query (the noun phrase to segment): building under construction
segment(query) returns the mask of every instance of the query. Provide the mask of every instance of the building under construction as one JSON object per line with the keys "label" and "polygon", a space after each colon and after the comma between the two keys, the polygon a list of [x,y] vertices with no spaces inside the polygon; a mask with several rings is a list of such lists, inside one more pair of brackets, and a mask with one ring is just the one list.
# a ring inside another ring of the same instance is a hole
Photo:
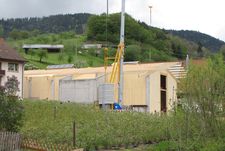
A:
{"label": "building under construction", "polygon": [[[109,84],[105,83],[105,80],[108,80],[112,71],[112,66],[108,67],[106,74],[104,67],[88,68],[83,68],[77,69],[73,68],[69,69],[60,69],[38,70],[25,71],[24,80],[24,98],[35,99],[57,100],[67,102],[67,101],[81,103],[93,103],[97,102],[100,104],[111,104],[118,101],[118,87],[116,83],[111,89]],[[123,88],[123,98],[122,104],[123,106],[132,108],[133,110],[140,111],[156,112],[169,110],[177,99],[176,95],[177,83],[178,79],[183,76],[185,72],[181,62],[163,62],[161,63],[150,63],[146,64],[130,63],[124,63],[123,68],[124,79]]]}

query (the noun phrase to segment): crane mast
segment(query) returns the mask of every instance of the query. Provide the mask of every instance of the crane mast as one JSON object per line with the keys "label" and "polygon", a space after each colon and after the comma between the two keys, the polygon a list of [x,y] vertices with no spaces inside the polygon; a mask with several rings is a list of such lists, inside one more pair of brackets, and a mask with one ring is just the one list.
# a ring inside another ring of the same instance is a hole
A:
{"label": "crane mast", "polygon": [[[106,72],[108,64],[108,60],[114,59],[114,61],[111,74],[110,76],[109,83],[113,84],[118,86],[118,90],[117,101],[121,106],[123,103],[123,69],[124,55],[124,51],[125,45],[124,47],[125,31],[125,0],[120,0],[122,1],[121,18],[120,35],[120,42],[119,44],[116,52],[117,52],[115,57],[108,57],[108,48],[105,48],[104,51],[104,62],[105,74],[106,76]],[[107,79],[105,75],[105,82],[107,82]]]}
{"label": "crane mast", "polygon": [[118,88],[118,102],[121,103],[122,103],[123,97],[123,70],[124,54],[124,46],[125,30],[125,0],[122,0],[121,18],[121,22],[120,37],[120,46],[123,48],[117,50],[123,51],[121,52],[120,65],[119,77]]}

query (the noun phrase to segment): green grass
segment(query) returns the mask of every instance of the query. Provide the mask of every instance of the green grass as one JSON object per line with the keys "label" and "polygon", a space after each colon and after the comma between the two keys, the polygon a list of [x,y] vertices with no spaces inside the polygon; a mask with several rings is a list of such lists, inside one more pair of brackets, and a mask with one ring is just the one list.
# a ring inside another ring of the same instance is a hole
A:
{"label": "green grass", "polygon": [[[47,65],[64,64],[68,64],[68,57],[69,55],[73,56],[73,60],[71,63],[77,65],[75,64],[79,64],[79,67],[97,66],[101,66],[105,63],[103,57],[96,57],[93,52],[91,54],[92,49],[88,52],[84,51],[82,51],[81,47],[86,40],[86,36],[84,35],[74,35],[71,33],[66,35],[63,33],[59,34],[42,34],[35,37],[31,37],[27,39],[17,40],[8,39],[8,41],[7,41],[13,48],[17,49],[20,53],[28,62],[31,65],[41,69],[45,69]],[[48,53],[48,57],[44,58],[42,62],[39,62],[39,58],[37,54],[38,50],[35,51],[35,55],[27,54],[25,54],[23,49],[22,48],[23,43],[24,44],[62,44],[64,45],[64,49],[62,50],[63,58],[64,59],[58,60],[60,53]],[[77,48],[77,53],[75,53],[76,51],[76,46]],[[83,53],[79,53],[79,51],[81,52]]]}
{"label": "green grass", "polygon": [[[91,105],[85,105],[70,103],[66,103],[60,104],[59,102],[39,101],[23,101],[25,109],[24,125],[21,130],[21,133],[26,137],[42,141],[47,141],[55,143],[72,145],[72,126],[74,121],[76,122],[77,132],[77,146],[90,149],[97,148],[110,148],[113,146],[123,146],[127,147],[132,144],[146,143],[150,140],[157,141],[165,139],[165,133],[163,124],[167,118],[160,117],[156,115],[155,116],[148,114],[132,112],[125,112],[103,111],[98,109]],[[56,107],[56,113],[54,116],[54,110]],[[158,131],[158,127],[162,127],[160,131]]]}
{"label": "green grass", "polygon": [[[23,56],[28,60],[29,64],[31,64],[41,69],[47,68],[46,67],[47,65],[64,64],[68,64],[68,55],[65,54],[63,60],[59,60],[58,58],[60,53],[48,53],[48,57],[43,59],[43,61],[41,62],[39,62],[39,58],[40,59],[37,55],[33,56],[24,54]],[[74,53],[74,55],[72,55],[74,59],[75,60],[70,63],[75,64],[80,61],[82,62],[82,67],[95,66],[102,66],[103,64],[103,59],[99,58],[100,57],[95,57],[88,54],[78,54],[77,57]]]}
{"label": "green grass", "polygon": [[34,139],[40,141],[51,142],[57,144],[61,144],[72,145],[73,139],[73,123],[75,120],[76,126],[76,147],[80,148],[84,148],[88,150],[107,149],[118,149],[124,148],[124,150],[137,151],[141,150],[158,151],[169,151],[182,150],[187,151],[192,150],[199,151],[209,151],[207,150],[220,151],[225,147],[225,142],[223,138],[215,137],[201,137],[201,131],[198,127],[198,121],[193,120],[189,129],[189,138],[185,140],[187,132],[185,132],[186,125],[184,123],[185,118],[182,118],[182,114],[178,112],[174,115],[173,114],[166,116],[160,116],[157,114],[153,114],[133,112],[126,112],[104,111],[93,105],[88,105],[72,103],[62,103],[54,101],[38,101],[24,100],[23,103],[25,111],[24,120],[24,124],[20,131],[26,139],[27,138]]}

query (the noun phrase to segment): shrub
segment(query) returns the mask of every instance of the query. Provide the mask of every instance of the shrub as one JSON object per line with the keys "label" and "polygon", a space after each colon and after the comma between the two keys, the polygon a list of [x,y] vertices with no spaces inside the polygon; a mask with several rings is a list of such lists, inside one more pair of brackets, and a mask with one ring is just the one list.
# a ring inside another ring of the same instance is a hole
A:
{"label": "shrub", "polygon": [[20,84],[18,80],[17,81],[17,77],[13,75],[12,77],[7,77],[7,82],[5,84],[5,93],[6,91],[7,95],[16,96],[16,95],[19,90],[19,84]]}
{"label": "shrub", "polygon": [[19,130],[19,129],[22,125],[22,121],[23,109],[22,105],[17,96],[17,92],[19,91],[19,82],[15,76],[11,76],[13,77],[7,77],[7,82],[5,83],[5,87],[1,87],[0,90],[0,130],[15,131],[15,132]]}
{"label": "shrub", "polygon": [[7,95],[5,88],[1,88],[0,91],[0,131],[10,131],[17,132],[22,125],[23,108],[21,103],[18,99],[18,97],[10,95]]}

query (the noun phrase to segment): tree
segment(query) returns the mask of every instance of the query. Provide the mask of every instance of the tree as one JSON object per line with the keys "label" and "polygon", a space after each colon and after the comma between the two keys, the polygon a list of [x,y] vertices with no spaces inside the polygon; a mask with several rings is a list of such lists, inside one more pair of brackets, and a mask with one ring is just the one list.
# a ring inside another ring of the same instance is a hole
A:
{"label": "tree", "polygon": [[44,58],[48,58],[48,54],[47,50],[39,50],[38,53],[39,59],[40,57],[39,62],[42,62],[43,57]]}
{"label": "tree", "polygon": [[17,40],[18,39],[25,39],[29,37],[29,33],[30,32],[21,30],[13,29],[9,34],[9,36],[13,39]]}
{"label": "tree", "polygon": [[220,51],[223,56],[223,57],[225,61],[225,45],[223,45],[220,49]]}
{"label": "tree", "polygon": [[197,51],[198,57],[202,58],[204,54],[203,55],[203,51],[202,47],[203,47],[201,43],[202,42],[198,42],[198,47]]}
{"label": "tree", "polygon": [[123,60],[128,61],[138,61],[140,58],[141,51],[141,47],[137,45],[128,45],[125,50],[125,59]]}
{"label": "tree", "polygon": [[0,87],[0,131],[10,131],[17,132],[22,125],[23,108],[22,103],[21,103],[16,95],[19,90],[19,83],[16,77],[14,76],[10,77],[7,77],[7,82],[5,83],[5,87]]}
{"label": "tree", "polygon": [[64,54],[62,53],[61,52],[58,56],[58,60],[61,64],[62,60],[63,62],[65,58],[64,59]]}
{"label": "tree", "polygon": [[72,54],[69,54],[67,59],[68,63],[72,63],[74,60],[74,58]]}
{"label": "tree", "polygon": [[202,131],[202,137],[215,136],[220,136],[222,131],[224,131],[221,124],[223,115],[225,110],[225,96],[224,92],[225,88],[225,65],[221,55],[218,54],[213,56],[206,62],[200,65],[190,65],[186,78],[182,80],[179,86],[179,91],[177,92],[182,92],[183,94],[182,102],[183,108],[186,114],[186,117],[191,117],[189,116],[194,115],[191,119],[196,118],[196,120],[200,127]]}
{"label": "tree", "polygon": [[30,54],[31,58],[32,61],[32,57],[36,55],[36,51],[32,49],[27,52]]}
{"label": "tree", "polygon": [[2,37],[4,33],[4,30],[2,25],[0,25],[0,37]]}

